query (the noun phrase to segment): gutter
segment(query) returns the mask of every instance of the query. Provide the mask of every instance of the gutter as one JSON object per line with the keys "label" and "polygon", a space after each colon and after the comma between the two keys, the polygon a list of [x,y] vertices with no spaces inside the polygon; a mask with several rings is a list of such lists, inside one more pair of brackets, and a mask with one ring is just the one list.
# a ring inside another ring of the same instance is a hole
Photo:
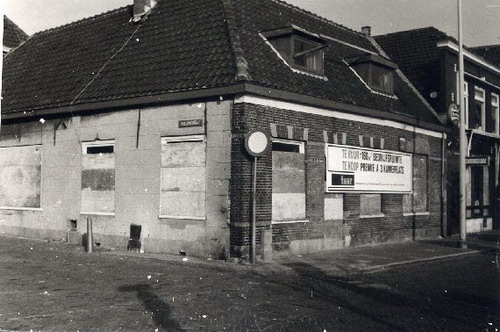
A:
{"label": "gutter", "polygon": [[95,113],[117,109],[128,109],[150,107],[184,102],[188,101],[212,99],[217,100],[221,97],[233,97],[239,95],[249,94],[316,107],[317,107],[376,118],[384,120],[390,120],[434,131],[443,132],[451,131],[443,126],[432,123],[423,122],[415,117],[399,113],[392,113],[370,108],[343,103],[339,102],[266,87],[248,83],[234,83],[236,84],[221,87],[187,91],[139,97],[96,102],[29,111],[3,114],[1,120],[15,120],[45,116],[53,116],[66,114],[85,113]]}

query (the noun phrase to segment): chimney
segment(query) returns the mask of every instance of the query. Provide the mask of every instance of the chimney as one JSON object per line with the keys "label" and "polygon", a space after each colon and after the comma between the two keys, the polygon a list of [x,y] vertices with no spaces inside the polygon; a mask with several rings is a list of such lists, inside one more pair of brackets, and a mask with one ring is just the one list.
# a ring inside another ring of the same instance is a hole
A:
{"label": "chimney", "polygon": [[371,26],[364,26],[361,28],[361,32],[367,36],[371,36]]}
{"label": "chimney", "polygon": [[156,4],[156,0],[134,0],[133,9],[133,21],[136,22],[140,21],[144,15],[150,11]]}

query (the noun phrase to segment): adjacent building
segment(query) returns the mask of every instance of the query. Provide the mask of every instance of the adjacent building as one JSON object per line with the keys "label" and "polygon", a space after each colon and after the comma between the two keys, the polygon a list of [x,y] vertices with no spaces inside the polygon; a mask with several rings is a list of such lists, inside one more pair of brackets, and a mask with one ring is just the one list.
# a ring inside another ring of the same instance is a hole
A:
{"label": "adjacent building", "polygon": [[471,51],[495,65],[495,66],[500,67],[500,45],[488,45],[484,46],[479,46],[470,48]]}
{"label": "adjacent building", "polygon": [[[50,239],[79,239],[85,234],[88,220],[93,222],[94,241],[104,247],[137,248],[148,251],[202,255],[247,257],[251,244],[253,170],[257,167],[256,204],[257,254],[301,253],[397,240],[433,237],[444,234],[447,228],[443,212],[445,130],[431,106],[367,33],[356,32],[279,0],[165,0],[156,2],[137,1],[132,5],[36,34],[4,60],[1,139],[0,143],[0,230],[3,234]],[[246,136],[256,129],[263,131],[271,143],[256,163],[245,147]]]}
{"label": "adjacent building", "polygon": [[[468,141],[467,192],[466,202],[467,208],[467,232],[477,232],[500,227],[499,165],[500,161],[500,124],[499,120],[500,70],[497,45],[477,48],[466,48],[464,55],[465,63],[465,72],[464,101],[466,129]],[[458,97],[458,42],[437,29],[430,27],[421,29],[399,32],[376,37],[377,42],[382,46],[387,55],[391,57],[419,91],[439,114],[444,118],[448,117],[448,125],[452,129],[447,148],[448,177],[447,181],[448,205],[448,233],[457,233],[459,229],[459,178],[458,155],[459,148],[457,127],[452,125],[449,118],[450,104],[460,104]]]}
{"label": "adjacent building", "polygon": [[18,26],[13,22],[5,15],[3,17],[4,21],[3,44],[3,57],[5,55],[28,39],[29,36]]}

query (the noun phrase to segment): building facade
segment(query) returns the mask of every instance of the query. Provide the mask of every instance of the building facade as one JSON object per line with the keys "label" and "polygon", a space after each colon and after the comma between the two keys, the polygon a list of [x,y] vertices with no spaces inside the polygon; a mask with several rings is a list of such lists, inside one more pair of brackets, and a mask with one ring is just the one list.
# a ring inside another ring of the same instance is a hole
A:
{"label": "building facade", "polygon": [[[262,0],[252,2],[221,0],[190,1],[164,0],[144,6],[143,2],[38,34],[5,58],[0,146],[0,229],[3,234],[50,239],[68,239],[79,242],[85,237],[87,221],[92,221],[94,241],[104,247],[137,249],[223,258],[230,256],[248,257],[251,247],[253,170],[257,166],[256,207],[256,253],[267,257],[283,252],[302,253],[381,242],[440,236],[445,230],[443,191],[444,153],[447,138],[436,114],[370,36],[348,29],[280,1]],[[245,137],[255,129],[263,131],[271,142],[264,154],[255,161],[245,148]],[[61,51],[59,45],[70,45]]]}
{"label": "building facade", "polygon": [[[475,48],[465,49],[465,72],[464,101],[466,129],[468,141],[467,182],[466,198],[467,212],[467,232],[478,232],[500,227],[499,165],[500,161],[499,147],[500,142],[499,111],[500,79],[500,68],[497,64],[478,55]],[[447,150],[448,184],[448,233],[457,233],[459,229],[459,202],[458,129],[451,122],[449,118],[450,105],[454,104],[459,105],[458,97],[458,42],[433,27],[375,37],[377,41],[419,90],[428,101],[443,118],[448,117],[447,121],[451,131]],[[493,49],[488,48],[489,54],[493,58]]]}

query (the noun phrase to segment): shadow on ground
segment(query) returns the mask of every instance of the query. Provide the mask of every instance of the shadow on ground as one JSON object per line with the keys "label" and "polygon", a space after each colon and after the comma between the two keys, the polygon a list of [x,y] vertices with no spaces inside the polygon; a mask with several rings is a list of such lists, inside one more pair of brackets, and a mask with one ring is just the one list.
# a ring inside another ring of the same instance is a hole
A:
{"label": "shadow on ground", "polygon": [[136,292],[136,296],[142,303],[146,311],[151,312],[153,320],[157,326],[167,331],[183,331],[178,322],[171,318],[171,311],[170,306],[166,304],[163,300],[156,295],[150,285],[146,284],[137,284],[135,285],[127,285],[119,287],[118,290],[122,292]]}

